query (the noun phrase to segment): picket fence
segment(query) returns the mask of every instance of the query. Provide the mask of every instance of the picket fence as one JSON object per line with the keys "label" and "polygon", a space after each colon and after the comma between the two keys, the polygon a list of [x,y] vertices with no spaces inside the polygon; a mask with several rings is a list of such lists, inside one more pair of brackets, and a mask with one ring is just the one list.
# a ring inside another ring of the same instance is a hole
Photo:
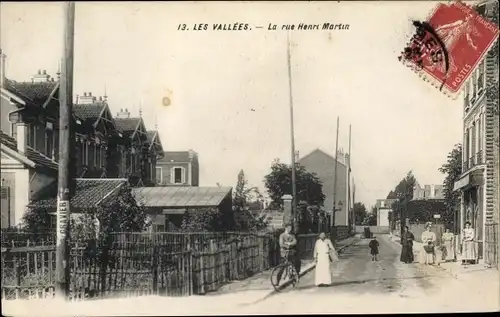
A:
{"label": "picket fence", "polygon": [[[116,233],[107,241],[98,243],[94,240],[72,244],[70,255],[70,300],[82,300],[92,298],[126,297],[143,295],[188,296],[194,294],[204,294],[216,290],[229,281],[244,279],[277,265],[280,261],[278,234],[272,233]],[[2,245],[2,299],[24,299],[53,297],[55,288],[55,244],[48,245],[42,240],[17,247],[14,243]],[[311,258],[317,234],[298,235],[298,250],[301,258]]]}

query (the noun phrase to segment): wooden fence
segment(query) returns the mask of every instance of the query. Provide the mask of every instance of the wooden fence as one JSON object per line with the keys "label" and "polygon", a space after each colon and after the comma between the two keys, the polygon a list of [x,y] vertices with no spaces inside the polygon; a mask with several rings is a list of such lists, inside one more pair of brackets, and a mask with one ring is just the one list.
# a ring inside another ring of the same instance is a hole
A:
{"label": "wooden fence", "polygon": [[[70,299],[77,300],[100,297],[120,297],[152,294],[170,296],[188,296],[194,294],[203,294],[216,290],[227,282],[247,278],[254,274],[275,266],[280,262],[278,235],[274,233],[191,233],[118,233],[112,235],[108,241],[88,241],[78,244],[72,243],[70,267],[71,274]],[[49,297],[54,296],[55,258],[55,245],[45,246],[34,246],[2,248],[2,299],[9,299]],[[301,258],[310,258],[312,254],[317,233],[298,236],[298,250]]]}

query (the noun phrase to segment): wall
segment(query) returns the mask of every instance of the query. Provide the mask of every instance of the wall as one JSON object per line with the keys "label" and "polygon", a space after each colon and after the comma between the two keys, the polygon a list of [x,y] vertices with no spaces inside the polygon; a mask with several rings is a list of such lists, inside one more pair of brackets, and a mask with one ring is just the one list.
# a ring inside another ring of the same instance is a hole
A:
{"label": "wall", "polygon": [[15,213],[15,172],[6,172],[2,171],[1,176],[2,183],[2,187],[9,187],[9,202],[8,209],[4,210],[2,204],[2,218],[10,220],[8,224],[2,223],[2,228],[5,226],[10,226],[14,225]]}
{"label": "wall", "polygon": [[[325,196],[324,207],[326,211],[333,210],[333,193],[334,183],[335,161],[332,157],[319,151],[317,151],[310,155],[306,156],[299,160],[300,165],[304,166],[308,172],[316,173],[323,185],[323,192]],[[347,204],[346,200],[347,194],[347,166],[339,163],[338,165],[337,178],[337,186],[336,199],[338,203],[339,199],[343,204],[341,211],[336,212],[335,219],[335,225],[337,226],[348,225]]]}
{"label": "wall", "polygon": [[31,181],[30,186],[30,194],[29,196],[30,200],[34,198],[32,197],[37,194],[39,191],[43,189],[47,186],[51,184],[55,181],[57,181],[56,176],[52,176],[39,172],[35,173],[34,169],[29,171],[29,176]]}
{"label": "wall", "polygon": [[388,216],[391,209],[387,209],[383,208],[385,209],[378,209],[377,216],[377,225],[380,226],[387,226],[388,228],[389,224],[390,226]]}
{"label": "wall", "polygon": [[[189,181],[190,181],[188,177],[189,171],[188,166],[189,168],[189,163],[164,162],[158,161],[157,163],[157,167],[161,167],[162,169],[162,185],[170,185],[189,186]],[[173,184],[171,181],[171,176],[172,168],[174,168],[175,167],[182,167],[184,168],[185,176],[185,183],[183,184]],[[157,176],[159,180],[159,175],[157,175]]]}
{"label": "wall", "polygon": [[15,106],[3,97],[1,97],[0,100],[0,114],[1,112],[0,121],[0,126],[1,130],[5,132],[6,134],[11,135],[11,124],[9,120],[9,112],[10,112],[17,109],[17,107]]}

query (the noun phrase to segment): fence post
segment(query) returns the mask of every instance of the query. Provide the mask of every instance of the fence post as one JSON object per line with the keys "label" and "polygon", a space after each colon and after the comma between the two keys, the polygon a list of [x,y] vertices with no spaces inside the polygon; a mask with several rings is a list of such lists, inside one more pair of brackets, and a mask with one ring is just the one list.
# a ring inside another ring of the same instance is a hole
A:
{"label": "fence post", "polygon": [[152,280],[153,293],[157,295],[158,293],[158,253],[158,249],[156,244],[155,242],[153,246],[152,261],[152,274],[153,282]]}

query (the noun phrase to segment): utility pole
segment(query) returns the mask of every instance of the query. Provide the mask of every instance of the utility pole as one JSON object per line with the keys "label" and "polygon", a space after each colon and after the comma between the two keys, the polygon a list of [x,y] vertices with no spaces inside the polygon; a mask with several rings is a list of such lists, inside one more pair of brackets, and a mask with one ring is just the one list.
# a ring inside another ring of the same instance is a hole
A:
{"label": "utility pole", "polygon": [[351,223],[351,227],[348,229],[352,231],[352,230],[354,226],[353,217],[354,219],[353,214],[351,202],[351,183],[350,185],[351,179],[351,125],[349,125],[349,135],[348,160],[347,165],[348,163],[348,183],[347,181],[348,187],[348,194],[347,207],[348,215],[350,215]]}
{"label": "utility pole", "polygon": [[74,2],[64,2],[64,15],[65,19],[64,30],[64,48],[59,93],[60,108],[59,137],[59,158],[58,181],[57,212],[57,232],[56,255],[56,295],[60,298],[68,299],[69,289],[70,268],[69,261],[69,240],[70,234],[69,230],[70,212],[70,190],[71,180],[70,167],[72,127],[72,104],[73,66],[74,32],[75,6]]}
{"label": "utility pole", "polygon": [[293,228],[295,233],[298,233],[298,219],[297,208],[296,185],[296,167],[295,158],[296,154],[295,150],[294,133],[294,124],[293,101],[292,85],[291,72],[291,58],[290,45],[289,32],[287,35],[287,60],[288,72],[289,94],[290,118],[291,146],[292,176],[292,216],[294,220]]}
{"label": "utility pole", "polygon": [[339,117],[337,117],[337,127],[336,136],[335,159],[334,179],[333,198],[333,208],[331,218],[331,239],[335,244],[336,238],[335,215],[336,211],[336,203],[337,181],[338,159],[338,148],[339,126]]}

